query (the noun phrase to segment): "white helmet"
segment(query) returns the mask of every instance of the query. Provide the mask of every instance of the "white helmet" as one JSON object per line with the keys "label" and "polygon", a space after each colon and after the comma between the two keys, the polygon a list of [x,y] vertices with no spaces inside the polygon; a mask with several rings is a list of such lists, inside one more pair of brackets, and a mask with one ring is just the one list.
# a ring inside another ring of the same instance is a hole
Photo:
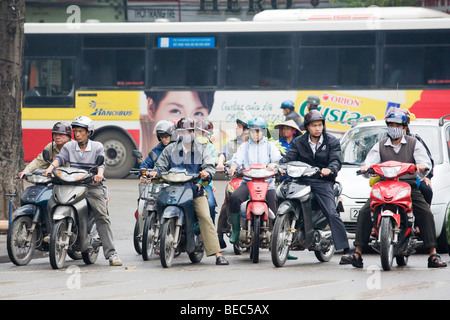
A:
{"label": "white helmet", "polygon": [[94,129],[94,125],[93,121],[89,117],[83,116],[79,116],[73,120],[71,124],[72,128],[77,127],[82,127],[87,129],[87,131],[93,133]]}
{"label": "white helmet", "polygon": [[175,141],[176,139],[176,129],[174,123],[171,121],[165,120],[162,120],[158,121],[154,128],[153,134],[156,134],[159,141],[160,141],[160,136],[163,135],[170,135],[171,137],[171,141]]}

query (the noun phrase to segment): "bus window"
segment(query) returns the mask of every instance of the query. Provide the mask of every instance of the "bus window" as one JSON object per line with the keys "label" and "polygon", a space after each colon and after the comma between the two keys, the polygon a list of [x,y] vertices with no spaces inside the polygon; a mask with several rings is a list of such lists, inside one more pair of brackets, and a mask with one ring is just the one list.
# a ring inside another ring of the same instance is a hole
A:
{"label": "bus window", "polygon": [[216,49],[183,49],[178,48],[174,49],[154,49],[154,62],[152,78],[152,85],[155,87],[176,87],[180,88],[187,87],[213,87],[217,86],[217,73],[218,55]]}
{"label": "bus window", "polygon": [[74,59],[26,59],[24,65],[25,78],[24,87],[24,108],[43,107],[74,107],[74,82],[73,78],[74,72]]}
{"label": "bus window", "polygon": [[85,87],[94,87],[99,88],[103,87],[144,86],[145,82],[145,51],[137,49],[119,49],[115,50],[111,49],[87,50],[83,51],[83,61],[81,85]]}
{"label": "bus window", "polygon": [[374,33],[357,33],[353,32],[339,33],[327,32],[325,33],[307,33],[302,36],[297,74],[300,87],[310,88],[319,86],[334,87],[374,87],[376,84],[375,72],[376,58],[376,38]]}
{"label": "bus window", "polygon": [[383,86],[390,87],[418,86],[424,84],[424,69],[423,69],[425,54],[424,48],[406,47],[386,47],[384,51],[383,78]]}

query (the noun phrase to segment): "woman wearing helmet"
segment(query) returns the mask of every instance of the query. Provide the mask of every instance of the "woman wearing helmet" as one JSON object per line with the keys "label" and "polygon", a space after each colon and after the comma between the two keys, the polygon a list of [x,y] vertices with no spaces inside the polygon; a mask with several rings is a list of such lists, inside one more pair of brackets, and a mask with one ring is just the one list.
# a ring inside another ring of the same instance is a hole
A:
{"label": "woman wearing helmet", "polygon": [[[64,144],[70,141],[72,136],[72,128],[68,123],[64,122],[56,122],[51,130],[52,134],[52,142],[46,145],[44,149],[48,151],[51,156],[52,161],[53,157],[59,153]],[[24,175],[34,172],[37,169],[45,169],[49,166],[48,162],[43,159],[42,153],[41,153],[27,165],[23,171],[19,172],[19,178],[23,178]]]}
{"label": "woman wearing helmet", "polygon": [[[269,170],[275,170],[278,162],[281,158],[281,154],[275,145],[267,140],[265,136],[267,131],[267,125],[265,120],[260,117],[250,119],[248,123],[249,129],[249,140],[241,145],[231,160],[231,166],[228,172],[232,176],[238,167],[248,168],[253,164],[265,164]],[[239,235],[240,225],[240,218],[239,213],[241,203],[248,199],[249,191],[247,184],[248,178],[244,177],[243,181],[239,188],[234,191],[230,198],[230,216],[233,232],[230,238],[230,243],[237,243]],[[277,211],[276,204],[275,186],[274,179],[272,178],[265,180],[269,183],[269,189],[266,196],[269,208],[275,213]]]}
{"label": "woman wearing helmet", "polygon": [[[148,155],[146,159],[141,163],[140,167],[141,169],[154,168],[154,161],[151,159],[158,159],[164,148],[172,142],[176,141],[177,137],[176,129],[174,123],[171,121],[165,120],[161,120],[155,126],[153,134],[156,134],[157,138],[159,142],[157,146],[154,147]],[[141,177],[141,182],[146,182],[147,180]]]}
{"label": "woman wearing helmet", "polygon": [[343,249],[346,254],[349,250],[349,245],[345,227],[342,220],[337,212],[334,197],[334,185],[336,177],[341,168],[341,147],[338,139],[331,135],[326,133],[325,126],[325,120],[319,110],[313,110],[305,115],[304,122],[306,133],[294,140],[292,146],[287,154],[279,163],[286,163],[292,161],[301,161],[321,169],[321,176],[318,178],[308,178],[312,191],[317,198],[321,209],[329,221],[335,246],[337,250]]}

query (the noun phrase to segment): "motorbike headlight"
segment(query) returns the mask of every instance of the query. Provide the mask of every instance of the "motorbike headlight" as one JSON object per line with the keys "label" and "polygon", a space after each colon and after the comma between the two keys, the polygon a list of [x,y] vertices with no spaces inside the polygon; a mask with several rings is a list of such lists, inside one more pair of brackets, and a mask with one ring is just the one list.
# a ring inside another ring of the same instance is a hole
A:
{"label": "motorbike headlight", "polygon": [[288,165],[287,168],[287,174],[291,177],[297,178],[298,177],[302,176],[306,168],[306,167],[290,165]]}
{"label": "motorbike headlight", "polygon": [[166,174],[162,174],[162,178],[167,181],[174,182],[186,182],[192,179],[193,177],[182,172],[170,172]]}
{"label": "motorbike headlight", "polygon": [[395,200],[397,200],[405,197],[409,195],[410,189],[408,188],[402,188],[397,194],[394,199]]}
{"label": "motorbike headlight", "polygon": [[372,196],[373,196],[381,200],[383,200],[382,196],[381,195],[380,190],[376,188],[373,188],[372,191]]}
{"label": "motorbike headlight", "polygon": [[27,175],[26,178],[27,181],[33,183],[38,184],[43,183],[47,183],[51,181],[51,178],[45,176],[33,174],[31,175]]}
{"label": "motorbike headlight", "polygon": [[251,169],[247,171],[243,171],[243,174],[248,177],[253,178],[264,178],[272,176],[275,173],[272,171],[270,171],[266,169]]}
{"label": "motorbike headlight", "polygon": [[87,172],[83,170],[75,171],[69,171],[57,169],[54,171],[56,171],[55,175],[60,179],[66,182],[74,182],[79,181],[84,179],[88,173]]}
{"label": "motorbike headlight", "polygon": [[383,173],[384,177],[389,178],[393,178],[397,177],[399,170],[400,172],[401,166],[395,166],[393,167],[381,167],[381,169]]}

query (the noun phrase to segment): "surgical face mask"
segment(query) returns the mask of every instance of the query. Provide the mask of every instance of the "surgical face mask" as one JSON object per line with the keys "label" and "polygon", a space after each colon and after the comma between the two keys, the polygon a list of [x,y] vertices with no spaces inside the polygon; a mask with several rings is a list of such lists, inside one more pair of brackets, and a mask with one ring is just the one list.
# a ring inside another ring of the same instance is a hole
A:
{"label": "surgical face mask", "polygon": [[394,127],[388,127],[387,131],[387,135],[392,139],[396,140],[402,137],[404,133],[404,130],[402,128]]}
{"label": "surgical face mask", "polygon": [[181,141],[185,144],[189,144],[193,142],[194,140],[194,134],[186,134],[184,135],[180,135],[180,137]]}
{"label": "surgical face mask", "polygon": [[209,141],[208,137],[202,136],[196,136],[195,139],[197,143],[202,144],[207,144]]}

